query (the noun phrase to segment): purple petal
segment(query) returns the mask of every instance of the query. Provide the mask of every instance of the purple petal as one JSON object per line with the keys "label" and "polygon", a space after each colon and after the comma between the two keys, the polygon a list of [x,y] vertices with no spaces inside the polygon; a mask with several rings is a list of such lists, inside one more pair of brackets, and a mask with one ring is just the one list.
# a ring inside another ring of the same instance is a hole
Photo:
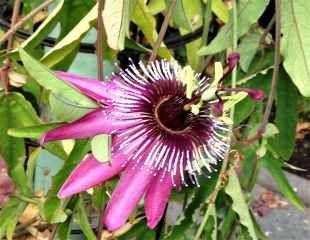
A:
{"label": "purple petal", "polygon": [[154,176],[149,170],[145,168],[141,168],[137,167],[133,169],[132,166],[127,166],[126,173],[122,176],[120,181],[113,193],[105,211],[104,218],[103,220],[108,230],[113,231],[121,227],[125,223],[133,209],[134,209],[145,192]]}
{"label": "purple petal", "polygon": [[73,122],[59,127],[51,130],[44,134],[40,140],[40,144],[42,145],[46,142],[54,140],[73,139],[84,138],[94,136],[100,134],[109,134],[118,127],[112,122],[114,121],[110,115],[110,111],[102,108],[90,112],[81,118]]}
{"label": "purple petal", "polygon": [[94,79],[89,78],[76,75],[71,73],[56,71],[55,73],[57,77],[58,77],[67,81],[71,84],[77,88],[84,94],[94,99],[99,102],[105,102],[110,99],[112,99],[111,92],[115,87],[115,84],[113,84],[113,81],[106,82],[102,82]]}
{"label": "purple petal", "polygon": [[156,227],[163,215],[172,189],[172,185],[170,173],[167,173],[165,177],[162,179],[159,177],[156,178],[156,180],[152,181],[151,185],[146,194],[145,199],[145,211],[147,219],[147,223],[148,227],[152,229]]}
{"label": "purple petal", "polygon": [[58,197],[62,198],[84,191],[101,183],[111,178],[120,173],[123,168],[123,162],[126,161],[126,156],[123,154],[117,154],[112,156],[113,160],[111,165],[98,162],[93,155],[89,154],[73,171],[63,185],[58,193]]}

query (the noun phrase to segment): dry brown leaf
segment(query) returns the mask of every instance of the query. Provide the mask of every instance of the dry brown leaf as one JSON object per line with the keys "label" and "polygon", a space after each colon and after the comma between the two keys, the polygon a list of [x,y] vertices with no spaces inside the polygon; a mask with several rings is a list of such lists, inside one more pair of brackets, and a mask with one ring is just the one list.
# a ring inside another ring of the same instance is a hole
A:
{"label": "dry brown leaf", "polygon": [[[33,204],[28,204],[28,205],[22,214],[19,219],[19,222],[22,224],[24,224],[28,222],[37,216],[38,216],[39,212],[38,206],[37,206]],[[35,224],[31,224],[34,225],[38,222],[33,223]]]}

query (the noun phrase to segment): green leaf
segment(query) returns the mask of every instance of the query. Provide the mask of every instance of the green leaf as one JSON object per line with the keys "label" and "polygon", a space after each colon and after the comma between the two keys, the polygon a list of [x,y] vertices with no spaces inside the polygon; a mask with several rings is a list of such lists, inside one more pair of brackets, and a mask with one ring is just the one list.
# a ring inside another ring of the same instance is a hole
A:
{"label": "green leaf", "polygon": [[[213,13],[221,20],[225,23],[228,21],[229,17],[229,13],[228,8],[223,1],[224,0],[209,0],[212,1],[212,5],[211,8]],[[204,2],[210,1],[208,0],[204,0]]]}
{"label": "green leaf", "polygon": [[279,131],[279,134],[268,140],[274,151],[276,151],[283,159],[288,160],[292,155],[294,150],[296,129],[298,115],[297,113],[297,109],[298,93],[296,88],[291,81],[287,74],[282,70],[280,74],[277,92],[276,105],[276,111],[275,124]]}
{"label": "green leaf", "polygon": [[40,25],[35,32],[31,34],[31,35],[27,40],[22,43],[21,48],[25,49],[27,51],[33,50],[36,46],[40,44],[43,39],[53,30],[56,25],[58,21],[65,2],[64,0],[61,0],[57,5],[52,12],[49,13],[47,18]]}
{"label": "green leaf", "polygon": [[78,119],[93,110],[93,108],[88,108],[80,105],[75,102],[73,102],[70,100],[59,95],[51,93],[49,97],[49,101],[51,109],[52,114],[60,121],[66,122],[70,122]]}
{"label": "green leaf", "polygon": [[200,184],[201,182],[201,188],[197,188],[191,201],[188,205],[184,212],[179,218],[176,223],[173,227],[170,233],[166,236],[165,240],[186,240],[186,233],[192,229],[193,227],[195,215],[199,210],[202,205],[205,204],[208,199],[210,195],[214,190],[218,179],[218,173],[212,173],[211,178],[207,180],[202,178],[201,179]]}
{"label": "green leaf", "polygon": [[[262,0],[258,1],[254,0],[240,0],[237,5],[238,13],[238,37],[240,37],[247,33],[250,28],[258,19],[264,11],[268,4],[270,0]],[[204,55],[209,55],[220,52],[227,48],[227,47],[231,46],[232,42],[233,35],[232,26],[233,25],[232,14],[230,14],[229,20],[221,29],[217,36],[213,39],[209,45],[204,47],[199,50],[197,54],[201,56]]]}
{"label": "green leaf", "polygon": [[[57,232],[57,236],[59,239],[60,240],[66,240],[71,239],[70,236],[71,225],[73,221],[73,214],[70,214],[67,218],[65,222],[59,224],[58,230]],[[79,199],[78,197],[73,197],[69,202],[67,206],[66,207],[67,210],[74,211],[78,203]]]}
{"label": "green leaf", "polygon": [[30,103],[26,101],[24,97],[20,94],[16,93],[12,93],[7,96],[2,96],[0,99],[0,151],[7,163],[9,168],[9,173],[13,178],[17,185],[20,191],[25,194],[29,194],[29,189],[25,182],[27,182],[24,167],[25,154],[24,141],[23,139],[17,139],[12,137],[7,134],[8,128],[22,127],[27,126],[38,123],[40,121]]}
{"label": "green leaf", "polygon": [[8,129],[8,135],[19,138],[29,138],[40,139],[43,134],[49,130],[50,130],[59,126],[61,124],[59,123],[50,123],[46,124],[43,124],[32,126],[20,128],[14,128]]}
{"label": "green leaf", "polygon": [[1,218],[0,225],[0,239],[4,239],[3,238],[5,234],[6,238],[12,240],[13,238],[14,231],[18,222],[18,220],[20,216],[23,212],[27,205],[28,204],[24,202],[20,202],[17,198],[11,197],[10,199],[1,210],[0,213],[0,220]]}
{"label": "green leaf", "polygon": [[105,186],[101,185],[99,185],[93,188],[92,200],[92,203],[93,207],[99,210],[103,210],[104,206],[107,202],[109,199],[108,200],[108,195],[106,194],[106,190]]}
{"label": "green leaf", "polygon": [[279,134],[279,130],[278,129],[274,124],[270,123],[269,122],[266,126],[265,132],[263,133],[263,137],[265,138],[269,138],[274,136],[278,134]]}
{"label": "green leaf", "polygon": [[27,176],[27,180],[29,188],[33,191],[34,175],[35,170],[37,162],[37,160],[39,157],[41,153],[42,148],[38,148],[34,150],[29,157],[27,165],[26,176]]}
{"label": "green leaf", "polygon": [[57,94],[64,96],[74,102],[78,103],[83,106],[88,107],[96,107],[97,105],[90,99],[75,89],[75,88],[64,81],[58,78],[45,66],[30,56],[27,52],[20,48],[20,56],[23,62],[26,69],[33,78],[40,84],[46,88]]}
{"label": "green leaf", "polygon": [[[13,99],[11,104],[17,103],[17,106],[13,109],[9,110],[16,113],[14,119],[20,123],[16,124],[10,122],[14,128],[7,129],[7,135],[21,138],[32,137],[36,137],[33,135],[39,135],[39,129],[34,129],[32,125],[38,125],[42,123],[40,119],[36,116],[36,112],[32,107],[30,103],[26,102],[23,96],[19,94],[15,93],[10,95],[7,100]],[[67,156],[60,144],[56,142],[52,142],[45,145],[46,149],[52,153],[63,159],[65,159]],[[19,142],[23,142],[22,139],[11,138],[13,142],[17,143],[12,145],[14,148],[19,146]],[[30,135],[30,130],[34,131]],[[11,115],[6,115],[9,116]],[[15,149],[14,152],[15,153]]]}
{"label": "green leaf", "polygon": [[[52,186],[48,193],[47,198],[44,204],[44,208],[47,212],[48,215],[48,213],[49,205],[53,205],[55,210],[59,208],[58,212],[63,212],[60,199],[56,196],[56,195],[60,188],[63,184],[66,179],[79,162],[80,162],[90,149],[89,146],[89,140],[87,139],[77,140],[76,142],[73,149],[70,154],[68,158],[64,163],[63,167],[62,168],[57,174],[57,175],[53,177]],[[53,216],[51,212],[47,217],[50,221],[53,220]],[[60,219],[63,220],[65,219]]]}
{"label": "green leaf", "polygon": [[281,160],[277,159],[269,152],[266,153],[266,154],[261,160],[262,165],[267,169],[273,178],[277,185],[280,192],[289,200],[290,200],[293,205],[302,210],[304,209],[304,205],[297,195],[296,193],[291,186],[283,172]]}
{"label": "green leaf", "polygon": [[213,203],[211,204],[209,204],[206,214],[204,218],[206,220],[205,225],[205,239],[208,240],[216,240],[217,238],[217,218],[215,204]]}
{"label": "green leaf", "polygon": [[223,240],[228,239],[228,237],[232,228],[234,223],[235,223],[237,216],[237,214],[231,209],[233,208],[229,208],[227,212],[225,213],[225,217],[224,217],[220,231],[220,238],[218,238]]}
{"label": "green leaf", "polygon": [[310,27],[307,20],[309,16],[310,1],[298,0],[282,0],[281,3],[281,33],[284,35],[281,39],[281,52],[284,59],[283,65],[285,69],[292,79],[294,83],[302,94],[306,97],[310,97]]}
{"label": "green leaf", "polygon": [[[141,30],[149,42],[152,47],[155,43],[158,37],[158,35],[156,31],[156,21],[154,17],[150,12],[150,11],[143,0],[137,0],[137,2],[134,11],[133,10],[132,20]],[[163,58],[167,59],[171,59],[172,57],[170,53],[164,44],[162,43],[160,48],[159,49],[158,54]]]}
{"label": "green leaf", "polygon": [[129,26],[130,10],[130,1],[122,0],[106,0],[105,2],[104,9],[102,14],[104,26],[106,31],[107,41],[109,47],[115,50],[123,50],[125,43],[125,35],[128,30]]}
{"label": "green leaf", "polygon": [[57,198],[53,198],[48,201],[48,204],[44,204],[42,213],[45,220],[48,222],[52,224],[55,223],[64,222],[67,218],[67,216],[64,211],[62,207],[61,208],[61,203]]}
{"label": "green leaf", "polygon": [[[178,0],[176,3],[175,9],[174,9],[172,17],[173,21],[177,26],[185,29],[189,31],[192,31],[192,25],[185,12],[186,11],[184,5],[183,0]],[[170,6],[172,1],[170,0],[166,0],[166,6]],[[192,4],[195,1],[191,1]]]}
{"label": "green leaf", "polygon": [[149,1],[147,6],[152,15],[155,15],[164,10],[165,10],[166,6],[165,0],[151,0]]}
{"label": "green leaf", "polygon": [[256,53],[259,48],[260,44],[260,40],[262,33],[256,29],[251,31],[243,37],[239,45],[238,46],[237,52],[239,52],[240,56],[239,64],[240,64],[241,69],[245,72],[247,72],[251,63],[253,60]]}
{"label": "green leaf", "polygon": [[247,97],[248,94],[245,92],[240,92],[238,93],[237,93],[228,97],[228,100],[224,102],[223,110],[226,111],[227,111]]}
{"label": "green leaf", "polygon": [[234,170],[232,168],[228,183],[225,189],[225,192],[231,197],[233,202],[232,205],[233,210],[238,214],[240,219],[240,223],[246,227],[247,227],[249,233],[252,238],[252,239],[256,240],[257,238],[254,227],[253,223],[248,206],[243,195],[243,193],[237,176]]}
{"label": "green leaf", "polygon": [[[89,150],[89,140],[87,139],[77,140],[76,142],[73,149],[70,154],[68,158],[64,163],[64,165],[62,168],[53,179],[53,183],[51,188],[48,194],[48,198],[54,198],[57,193],[64,182],[71,172],[81,160],[82,160]],[[45,204],[49,204],[47,200]]]}
{"label": "green leaf", "polygon": [[48,65],[46,66],[51,67],[55,65],[61,61],[73,51],[75,50],[83,38],[93,25],[94,24],[96,19],[97,19],[97,10],[98,8],[97,3],[88,13],[66,36],[51,49],[45,54],[41,60],[43,64]]}
{"label": "green leaf", "polygon": [[[200,0],[194,0],[190,1],[177,1],[183,4],[183,8],[186,19],[191,22],[190,28],[185,28],[181,26],[180,26],[179,30],[182,35],[192,32],[202,26],[202,17],[201,15],[202,5]],[[197,69],[197,68],[199,64],[199,58],[196,53],[201,46],[201,38],[198,38],[198,39],[189,43],[185,45],[186,51],[186,55],[188,63],[193,69]]]}
{"label": "green leaf", "polygon": [[253,111],[255,107],[255,102],[252,100],[248,98],[247,98],[242,101],[236,104],[235,107],[235,111],[234,118],[233,123],[234,121],[234,126],[237,126],[250,116],[250,115]]}
{"label": "green leaf", "polygon": [[61,15],[59,19],[60,27],[60,31],[58,39],[59,40],[63,39],[80,21],[80,20],[86,16],[86,15],[91,9],[95,5],[96,1],[75,0],[73,1],[69,0],[65,0],[65,2],[61,12]]}
{"label": "green leaf", "polygon": [[102,134],[101,134],[94,137],[93,138],[91,142],[91,146],[92,152],[96,159],[101,162],[106,163],[106,162],[111,163],[111,148],[112,140],[110,135]]}
{"label": "green leaf", "polygon": [[142,45],[131,39],[126,38],[125,41],[125,47],[129,49],[135,50],[142,53],[150,53],[151,51],[151,50],[147,48]]}
{"label": "green leaf", "polygon": [[78,205],[78,214],[80,222],[80,226],[83,232],[88,240],[95,240],[97,239],[93,231],[92,230],[90,223],[89,223],[87,214],[85,208],[83,198],[81,193]]}
{"label": "green leaf", "polygon": [[136,239],[136,240],[140,239],[147,240],[155,240],[156,238],[156,231],[148,228],[145,220],[141,220],[130,229],[131,230],[127,232],[117,238],[119,240],[132,240]]}

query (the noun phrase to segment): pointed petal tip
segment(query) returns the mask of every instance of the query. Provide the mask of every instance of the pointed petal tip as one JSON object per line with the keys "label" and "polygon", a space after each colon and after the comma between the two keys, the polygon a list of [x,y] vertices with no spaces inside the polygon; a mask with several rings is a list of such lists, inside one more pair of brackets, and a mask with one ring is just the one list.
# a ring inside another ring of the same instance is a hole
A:
{"label": "pointed petal tip", "polygon": [[148,228],[152,229],[156,228],[156,227],[158,224],[160,220],[159,218],[158,220],[152,219],[147,219],[147,224]]}
{"label": "pointed petal tip", "polygon": [[76,193],[72,193],[72,190],[71,192],[69,188],[69,191],[66,185],[66,182],[60,189],[57,194],[57,197],[60,199],[62,199],[70,196],[74,194]]}
{"label": "pointed petal tip", "polygon": [[68,196],[66,195],[60,190],[57,194],[57,197],[60,199],[62,199]]}
{"label": "pointed petal tip", "polygon": [[108,218],[104,218],[103,222],[107,229],[112,232],[113,231],[114,231],[122,227],[125,223],[122,223],[124,222],[117,220],[119,219],[115,219],[107,217]]}

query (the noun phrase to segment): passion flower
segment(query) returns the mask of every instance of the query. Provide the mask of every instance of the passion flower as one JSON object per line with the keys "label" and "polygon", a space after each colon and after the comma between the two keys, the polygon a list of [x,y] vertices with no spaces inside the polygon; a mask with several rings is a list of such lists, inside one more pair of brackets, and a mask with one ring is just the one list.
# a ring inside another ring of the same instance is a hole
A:
{"label": "passion flower", "polygon": [[[211,101],[201,101],[201,95],[210,85],[209,79],[198,74],[193,75],[195,84],[192,90],[191,99],[186,97],[186,79],[182,81],[182,68],[177,64],[163,60],[144,65],[141,61],[137,67],[133,63],[126,69],[115,75],[107,82],[103,82],[62,72],[57,72],[57,76],[67,81],[83,93],[98,102],[99,107],[78,120],[49,131],[42,137],[41,144],[53,140],[85,138],[101,134],[112,134],[112,164],[102,163],[96,160],[92,154],[88,154],[82,162],[74,170],[59,191],[58,196],[62,198],[84,191],[101,183],[123,172],[120,181],[113,193],[104,214],[104,223],[108,229],[112,231],[122,226],[143,195],[145,202],[144,206],[148,225],[151,229],[157,225],[163,214],[171,192],[173,188],[180,189],[182,185],[199,185],[197,178],[198,174],[211,172],[218,161],[223,159],[229,148],[228,140],[229,126],[219,118],[219,109],[221,99],[216,98]],[[194,105],[200,102],[199,111],[194,114],[188,106]]]}

